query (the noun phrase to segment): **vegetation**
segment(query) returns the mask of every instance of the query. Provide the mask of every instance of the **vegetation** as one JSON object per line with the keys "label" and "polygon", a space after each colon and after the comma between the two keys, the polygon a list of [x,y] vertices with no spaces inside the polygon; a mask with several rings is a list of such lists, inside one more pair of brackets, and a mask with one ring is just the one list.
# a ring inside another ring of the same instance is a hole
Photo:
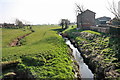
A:
{"label": "vegetation", "polygon": [[110,34],[115,35],[120,35],[120,27],[112,27],[114,26],[110,27]]}
{"label": "vegetation", "polygon": [[25,29],[26,30],[22,29],[10,29],[2,28],[2,45],[3,49],[5,47],[10,47],[9,44],[16,38],[23,35],[28,33],[32,31]]}
{"label": "vegetation", "polygon": [[18,19],[16,19],[15,22],[18,27],[19,25],[19,28],[22,28],[24,24],[23,23],[23,22]]}
{"label": "vegetation", "polygon": [[62,29],[67,29],[69,24],[70,24],[70,21],[67,19],[61,19],[60,25],[62,26]]}
{"label": "vegetation", "polygon": [[[107,78],[120,77],[119,75],[120,73],[120,55],[119,57],[120,49],[120,44],[119,42],[120,38],[116,37],[114,37],[111,35],[106,34],[106,35],[101,33],[89,30],[79,30],[79,31],[74,28],[70,28],[68,29],[63,32],[65,34],[66,32],[68,36],[71,40],[74,39],[78,46],[77,46],[83,54],[86,59],[88,59],[88,63],[91,67],[91,68],[94,72],[95,73],[95,77],[100,78],[100,77],[103,78]],[[111,74],[111,71],[113,71],[113,74]]]}
{"label": "vegetation", "polygon": [[92,34],[99,35],[101,34],[98,32],[93,31],[89,30],[86,30],[81,32],[85,32],[90,33]]}
{"label": "vegetation", "polygon": [[[31,78],[32,75],[32,78],[35,78],[39,80],[39,78],[51,78],[49,79],[58,78],[63,79],[70,78],[74,78],[74,73],[72,72],[73,68],[72,66],[72,62],[68,53],[70,53],[70,51],[62,38],[62,37],[57,34],[57,30],[61,29],[59,28],[61,27],[43,26],[32,26],[33,30],[35,30],[35,32],[26,37],[20,42],[24,44],[24,45],[12,47],[6,47],[7,44],[13,39],[20,35],[23,35],[22,31],[20,29],[14,30],[3,29],[3,54],[2,61],[12,61],[16,60],[19,61],[19,62],[16,69],[15,67],[15,71],[20,77],[20,73],[26,73],[21,77]],[[5,73],[7,72],[3,71],[4,74],[7,74]],[[26,33],[23,30],[24,34]],[[12,34],[15,33],[17,34]],[[10,36],[11,35],[13,36]]]}

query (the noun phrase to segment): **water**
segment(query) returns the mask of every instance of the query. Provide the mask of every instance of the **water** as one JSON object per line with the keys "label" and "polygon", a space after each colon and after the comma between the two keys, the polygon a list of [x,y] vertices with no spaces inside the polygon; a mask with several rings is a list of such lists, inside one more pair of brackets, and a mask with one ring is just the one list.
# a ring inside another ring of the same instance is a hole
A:
{"label": "water", "polygon": [[70,46],[70,47],[73,51],[73,55],[79,66],[79,72],[82,79],[83,80],[93,80],[93,76],[94,76],[90,69],[88,67],[84,62],[82,56],[79,54],[82,54],[78,51],[79,50],[72,45],[74,44],[71,44],[70,40],[69,40],[66,38],[65,37],[66,43],[66,44]]}

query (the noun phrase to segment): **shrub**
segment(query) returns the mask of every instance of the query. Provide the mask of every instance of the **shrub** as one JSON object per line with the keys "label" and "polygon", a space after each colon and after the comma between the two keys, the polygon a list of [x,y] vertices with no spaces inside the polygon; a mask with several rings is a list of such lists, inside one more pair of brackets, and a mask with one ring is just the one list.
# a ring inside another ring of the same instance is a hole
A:
{"label": "shrub", "polygon": [[110,34],[116,35],[120,35],[120,27],[110,27],[110,32],[109,30]]}

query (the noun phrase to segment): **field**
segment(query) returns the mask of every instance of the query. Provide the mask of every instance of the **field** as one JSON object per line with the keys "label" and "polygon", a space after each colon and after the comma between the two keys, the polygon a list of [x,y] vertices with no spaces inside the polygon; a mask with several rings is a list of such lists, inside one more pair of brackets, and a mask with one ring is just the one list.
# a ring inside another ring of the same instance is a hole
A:
{"label": "field", "polygon": [[5,47],[10,47],[9,44],[16,38],[30,32],[31,31],[26,29],[24,32],[24,29],[7,29],[3,28],[2,31],[2,45],[3,49]]}
{"label": "field", "polygon": [[[2,60],[3,62],[8,61],[6,62],[13,61],[18,61],[20,62],[17,66],[13,72],[17,71],[16,74],[21,75],[18,73],[22,72],[26,75],[21,77],[26,77],[30,78],[32,75],[32,78],[74,78],[74,73],[72,72],[73,68],[72,66],[72,62],[69,55],[70,51],[66,44],[65,43],[62,37],[57,34],[57,30],[60,30],[60,28],[58,25],[57,27],[53,26],[34,26],[32,27],[35,32],[34,32],[28,36],[21,40],[22,45],[20,46],[10,47],[8,44],[17,37],[25,34],[30,32],[29,30],[23,31],[19,29],[5,29],[1,30],[3,31],[2,37],[3,35],[2,50]],[[5,76],[6,72],[3,72]],[[6,71],[9,72],[9,71],[10,70]]]}

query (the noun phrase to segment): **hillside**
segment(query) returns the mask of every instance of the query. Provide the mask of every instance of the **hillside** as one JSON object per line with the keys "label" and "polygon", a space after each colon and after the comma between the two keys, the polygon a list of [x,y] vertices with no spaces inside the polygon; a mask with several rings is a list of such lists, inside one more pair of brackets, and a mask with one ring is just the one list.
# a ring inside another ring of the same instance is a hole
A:
{"label": "hillside", "polygon": [[[5,76],[15,73],[15,78],[23,78],[27,79],[31,78],[32,80],[41,78],[44,79],[49,78],[47,79],[58,78],[64,79],[69,78],[74,78],[73,66],[72,61],[69,54],[70,53],[70,49],[68,47],[64,42],[63,38],[57,34],[57,33],[56,29],[60,29],[60,27],[50,26],[34,26],[32,27],[35,32],[27,36],[21,40],[19,41],[23,44],[22,45],[13,47],[10,46],[6,47],[11,40],[12,38],[12,40],[18,36],[24,35],[21,33],[19,29],[9,30],[11,29],[3,29],[3,39],[2,58],[2,66],[4,66],[3,69],[3,76]],[[26,34],[26,33],[27,32],[23,33]]]}

